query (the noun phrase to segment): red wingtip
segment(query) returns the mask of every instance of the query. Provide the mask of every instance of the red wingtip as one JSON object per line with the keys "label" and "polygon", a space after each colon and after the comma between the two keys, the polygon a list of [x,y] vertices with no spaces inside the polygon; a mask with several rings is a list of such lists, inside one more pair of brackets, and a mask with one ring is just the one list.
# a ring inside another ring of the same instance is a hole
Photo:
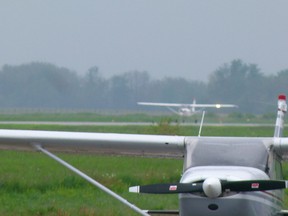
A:
{"label": "red wingtip", "polygon": [[278,100],[286,100],[286,95],[282,94],[278,96]]}

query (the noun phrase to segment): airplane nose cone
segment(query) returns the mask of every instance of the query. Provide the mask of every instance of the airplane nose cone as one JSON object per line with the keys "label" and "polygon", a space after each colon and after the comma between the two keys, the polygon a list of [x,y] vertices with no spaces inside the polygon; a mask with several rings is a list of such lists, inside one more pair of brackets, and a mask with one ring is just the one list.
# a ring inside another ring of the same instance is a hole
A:
{"label": "airplane nose cone", "polygon": [[222,192],[222,188],[221,183],[219,179],[214,177],[209,177],[211,178],[207,178],[203,183],[203,190],[206,196],[210,198],[216,198],[220,196]]}

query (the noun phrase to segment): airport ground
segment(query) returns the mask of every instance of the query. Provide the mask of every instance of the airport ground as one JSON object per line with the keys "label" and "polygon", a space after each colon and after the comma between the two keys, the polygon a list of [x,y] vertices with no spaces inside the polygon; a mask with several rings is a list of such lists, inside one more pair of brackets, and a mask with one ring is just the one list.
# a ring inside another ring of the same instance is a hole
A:
{"label": "airport ground", "polygon": [[[20,151],[0,150],[1,159],[0,174],[0,215],[128,215],[136,215],[117,201],[97,189],[42,154],[34,151]],[[148,158],[140,156],[123,156],[94,154],[62,153],[56,154],[124,197],[131,202],[144,209],[176,209],[178,204],[177,195],[136,195],[127,193],[128,187],[132,185],[156,183],[161,181],[170,182],[178,181],[181,175],[182,165],[182,158]],[[199,130],[199,123],[177,124],[162,120],[158,122],[150,122],[140,125],[127,121],[124,125],[118,121],[101,121],[107,123],[84,123],[83,117],[75,116],[68,121],[66,117],[56,118],[52,120],[45,115],[40,118],[18,115],[2,121],[0,128],[19,129],[48,130],[103,132],[183,135],[192,136],[197,135]],[[221,125],[203,125],[202,136],[272,136],[274,129],[273,124],[268,122],[263,125],[226,125],[224,121]],[[288,179],[288,168],[284,163],[284,175]]]}

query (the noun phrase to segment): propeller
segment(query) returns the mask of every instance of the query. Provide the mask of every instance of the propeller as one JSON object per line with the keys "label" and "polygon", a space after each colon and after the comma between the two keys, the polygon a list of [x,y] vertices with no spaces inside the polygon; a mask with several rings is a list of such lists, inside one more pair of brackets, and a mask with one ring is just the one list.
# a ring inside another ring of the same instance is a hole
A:
{"label": "propeller", "polygon": [[272,190],[288,188],[288,181],[274,180],[255,180],[233,181],[222,181],[217,178],[212,177],[207,179],[200,183],[183,183],[161,184],[156,184],[130,187],[128,192],[141,193],[164,194],[187,193],[204,192],[205,195],[210,198],[215,198],[220,196],[222,192],[226,191],[241,192]]}
{"label": "propeller", "polygon": [[129,188],[129,192],[139,193],[143,193],[162,194],[167,194],[184,193],[203,192],[202,185],[202,183],[174,183],[170,184],[155,184],[140,186],[134,186]]}
{"label": "propeller", "polygon": [[222,187],[224,190],[228,190],[237,192],[252,191],[260,191],[269,190],[284,189],[288,187],[288,181],[274,180],[247,180],[245,181],[234,181],[228,182],[230,181],[224,182],[222,182]]}

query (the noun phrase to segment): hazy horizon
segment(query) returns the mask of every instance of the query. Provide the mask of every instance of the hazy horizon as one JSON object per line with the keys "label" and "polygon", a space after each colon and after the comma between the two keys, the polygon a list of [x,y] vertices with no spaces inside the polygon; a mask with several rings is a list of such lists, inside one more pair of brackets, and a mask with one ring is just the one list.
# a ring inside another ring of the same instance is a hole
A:
{"label": "hazy horizon", "polygon": [[282,0],[275,2],[267,1],[245,0],[237,2],[226,0],[213,1],[203,0],[199,1],[183,0],[176,1],[170,0],[125,0],[117,1],[107,0],[91,1],[87,0],[79,1],[44,1],[31,0],[23,1],[12,0],[0,3],[1,48],[0,65],[16,65],[33,62],[45,62],[54,64],[60,67],[64,67],[82,74],[92,67],[97,66],[101,74],[106,77],[135,70],[140,71],[146,71],[155,78],[168,77],[182,77],[192,80],[207,81],[209,75],[225,63],[229,63],[235,59],[240,59],[247,63],[257,64],[265,75],[275,73],[288,68],[288,26],[286,22],[288,18],[286,10],[288,6],[288,1]]}

